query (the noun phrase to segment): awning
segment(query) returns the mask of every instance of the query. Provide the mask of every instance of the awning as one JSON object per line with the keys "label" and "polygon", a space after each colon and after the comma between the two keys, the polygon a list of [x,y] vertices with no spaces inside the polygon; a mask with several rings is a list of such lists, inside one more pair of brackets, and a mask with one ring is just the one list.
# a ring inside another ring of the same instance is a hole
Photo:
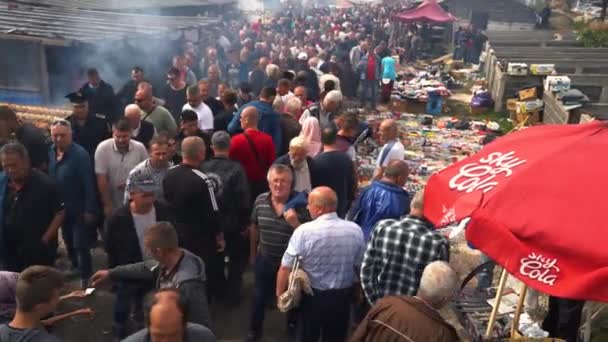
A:
{"label": "awning", "polygon": [[403,12],[394,16],[394,19],[400,21],[427,21],[441,23],[453,22],[457,19],[451,14],[447,12],[434,0],[426,0],[420,5],[414,9]]}

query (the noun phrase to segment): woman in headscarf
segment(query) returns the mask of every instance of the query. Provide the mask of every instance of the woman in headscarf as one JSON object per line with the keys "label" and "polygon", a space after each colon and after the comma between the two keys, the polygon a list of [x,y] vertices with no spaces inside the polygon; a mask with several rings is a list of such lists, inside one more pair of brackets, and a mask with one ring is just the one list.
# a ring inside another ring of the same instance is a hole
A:
{"label": "woman in headscarf", "polygon": [[314,157],[321,152],[322,147],[320,127],[318,119],[312,116],[305,119],[303,123],[302,128],[300,135],[302,137],[308,142],[308,152],[307,156]]}

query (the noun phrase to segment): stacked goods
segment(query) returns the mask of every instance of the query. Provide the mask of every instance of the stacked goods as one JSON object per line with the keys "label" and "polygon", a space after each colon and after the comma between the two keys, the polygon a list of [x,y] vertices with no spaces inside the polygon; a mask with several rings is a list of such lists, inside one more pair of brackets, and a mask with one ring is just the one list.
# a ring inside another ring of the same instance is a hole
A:
{"label": "stacked goods", "polygon": [[4,103],[0,102],[0,106],[7,106],[16,112],[19,118],[31,122],[39,128],[47,128],[55,120],[59,118],[65,118],[71,114],[69,110],[58,108],[53,108],[38,106],[19,105],[8,103]]}

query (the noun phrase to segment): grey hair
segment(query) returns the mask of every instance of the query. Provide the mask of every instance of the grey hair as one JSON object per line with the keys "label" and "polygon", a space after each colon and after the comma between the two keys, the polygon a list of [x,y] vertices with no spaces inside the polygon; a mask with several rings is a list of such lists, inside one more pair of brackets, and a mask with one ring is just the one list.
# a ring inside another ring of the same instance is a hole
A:
{"label": "grey hair", "polygon": [[20,158],[28,161],[30,160],[28,151],[24,145],[18,142],[12,142],[5,144],[0,150],[0,155],[5,155],[10,154],[19,156]]}
{"label": "grey hair", "polygon": [[332,90],[327,93],[323,101],[325,103],[331,102],[338,103],[340,104],[343,100],[343,96],[341,92],[337,90]]}
{"label": "grey hair", "polygon": [[276,96],[273,102],[272,107],[276,112],[280,112],[283,110],[284,104],[280,96]]}
{"label": "grey hair", "polygon": [[410,205],[410,209],[414,209],[423,210],[424,198],[424,189],[422,189],[417,192],[416,193],[413,198]]}
{"label": "grey hair", "polygon": [[439,309],[446,305],[452,298],[458,289],[459,282],[457,274],[447,262],[441,261],[436,261],[427,265],[424,270],[421,278],[417,296],[429,303],[433,308]]}
{"label": "grey hair", "polygon": [[142,111],[138,105],[136,104],[130,104],[125,107],[124,112],[125,116],[126,116],[130,113],[137,113],[141,116]]}
{"label": "grey hair", "polygon": [[266,66],[266,70],[265,70],[268,77],[269,77],[272,79],[277,79],[280,75],[280,69],[277,65],[273,64],[270,64]]}
{"label": "grey hair", "polygon": [[307,140],[303,137],[302,136],[299,136],[292,138],[289,145],[289,148],[302,149],[307,150],[309,145]]}
{"label": "grey hair", "polygon": [[59,119],[55,119],[51,124],[51,127],[61,126],[66,127],[71,133],[71,127],[72,127],[70,122],[64,119],[58,118]]}
{"label": "grey hair", "polygon": [[269,169],[267,175],[267,179],[270,183],[270,178],[272,173],[281,173],[279,174],[285,173],[289,174],[292,181],[293,181],[293,173],[290,167],[286,165],[282,164],[272,164]]}
{"label": "grey hair", "polygon": [[289,99],[285,105],[284,111],[291,114],[294,114],[302,108],[302,101],[298,98],[294,96]]}

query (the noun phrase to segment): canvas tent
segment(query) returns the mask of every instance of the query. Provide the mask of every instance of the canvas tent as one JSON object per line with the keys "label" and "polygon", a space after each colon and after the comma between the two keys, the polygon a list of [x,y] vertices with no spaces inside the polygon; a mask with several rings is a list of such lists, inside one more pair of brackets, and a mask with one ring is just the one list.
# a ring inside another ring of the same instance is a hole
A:
{"label": "canvas tent", "polygon": [[422,4],[415,8],[395,15],[394,20],[399,21],[411,22],[420,21],[425,21],[439,23],[449,23],[455,21],[456,19],[453,15],[446,11],[438,4],[436,0],[424,0]]}

